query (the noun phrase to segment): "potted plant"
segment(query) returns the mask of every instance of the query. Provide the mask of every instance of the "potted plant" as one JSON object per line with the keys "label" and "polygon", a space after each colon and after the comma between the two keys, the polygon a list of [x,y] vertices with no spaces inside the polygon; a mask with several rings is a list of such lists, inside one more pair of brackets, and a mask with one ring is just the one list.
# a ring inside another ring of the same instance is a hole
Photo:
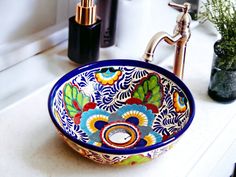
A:
{"label": "potted plant", "polygon": [[214,55],[212,68],[209,87],[208,89],[208,93],[210,97],[217,101],[224,102],[230,102],[236,99],[236,7],[235,0],[207,0],[203,5],[203,10],[201,13],[201,18],[204,18],[214,24],[221,37],[218,41],[215,42],[214,47]]}

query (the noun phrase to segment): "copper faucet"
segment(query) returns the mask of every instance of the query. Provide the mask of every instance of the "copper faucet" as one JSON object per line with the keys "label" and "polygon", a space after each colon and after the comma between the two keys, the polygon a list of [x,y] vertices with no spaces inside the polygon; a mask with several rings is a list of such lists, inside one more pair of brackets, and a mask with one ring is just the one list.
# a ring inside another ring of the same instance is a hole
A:
{"label": "copper faucet", "polygon": [[143,56],[146,62],[150,62],[153,60],[153,56],[156,48],[159,43],[163,40],[169,44],[172,45],[176,45],[175,55],[174,68],[173,73],[181,79],[183,78],[184,67],[186,50],[187,43],[191,35],[190,28],[191,18],[188,12],[190,8],[191,7],[189,3],[185,3],[181,5],[174,3],[169,3],[168,5],[175,8],[181,8],[183,12],[182,11],[176,20],[177,24],[174,31],[174,35],[172,36],[165,32],[159,32],[152,37],[148,44],[145,52]]}

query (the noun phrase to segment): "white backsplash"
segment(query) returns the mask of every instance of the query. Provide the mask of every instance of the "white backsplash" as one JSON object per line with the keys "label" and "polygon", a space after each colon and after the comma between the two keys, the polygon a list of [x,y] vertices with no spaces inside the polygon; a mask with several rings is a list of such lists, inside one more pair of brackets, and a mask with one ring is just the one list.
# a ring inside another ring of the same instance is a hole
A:
{"label": "white backsplash", "polygon": [[118,8],[117,37],[116,44],[120,49],[125,50],[129,53],[134,57],[141,57],[145,49],[148,42],[154,34],[160,31],[165,31],[171,34],[173,31],[176,24],[176,19],[178,12],[170,7],[168,5],[169,0],[120,0]]}
{"label": "white backsplash", "polygon": [[0,29],[0,45],[3,43],[16,40],[28,35],[30,35],[43,29],[55,24],[56,22],[57,0],[49,0],[51,1],[45,0],[22,0],[18,1],[14,0],[1,0],[0,3],[1,28]]}

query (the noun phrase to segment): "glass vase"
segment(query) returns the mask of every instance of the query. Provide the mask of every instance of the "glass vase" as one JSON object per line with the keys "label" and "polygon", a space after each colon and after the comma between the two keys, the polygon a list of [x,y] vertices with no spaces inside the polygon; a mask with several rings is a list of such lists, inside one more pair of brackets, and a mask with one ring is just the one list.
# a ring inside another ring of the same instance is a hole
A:
{"label": "glass vase", "polygon": [[227,59],[223,57],[230,57],[224,55],[218,50],[217,49],[217,44],[221,41],[217,41],[214,46],[214,54],[212,67],[211,71],[210,82],[208,89],[208,94],[212,99],[217,101],[220,102],[226,103],[234,101],[236,98],[236,69],[232,68],[230,68],[226,69],[219,64],[223,62],[221,61],[227,61]]}

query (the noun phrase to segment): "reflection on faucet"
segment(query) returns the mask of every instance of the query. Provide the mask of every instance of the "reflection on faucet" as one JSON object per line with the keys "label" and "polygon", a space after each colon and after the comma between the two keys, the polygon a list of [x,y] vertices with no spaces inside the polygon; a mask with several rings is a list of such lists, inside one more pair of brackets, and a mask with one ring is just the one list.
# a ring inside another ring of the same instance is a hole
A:
{"label": "reflection on faucet", "polygon": [[185,56],[187,43],[191,35],[189,25],[190,27],[191,18],[188,12],[190,8],[190,4],[189,3],[185,3],[182,5],[177,4],[173,3],[169,3],[169,6],[172,6],[178,8],[182,8],[183,12],[177,17],[177,23],[174,34],[175,35],[171,36],[165,32],[159,32],[155,35],[152,38],[148,44],[145,52],[143,56],[143,57],[147,63],[153,60],[153,56],[156,48],[159,43],[163,40],[169,44],[172,45],[176,45],[175,57],[174,68],[174,74],[178,76],[178,77],[182,79],[183,77],[185,58]]}

